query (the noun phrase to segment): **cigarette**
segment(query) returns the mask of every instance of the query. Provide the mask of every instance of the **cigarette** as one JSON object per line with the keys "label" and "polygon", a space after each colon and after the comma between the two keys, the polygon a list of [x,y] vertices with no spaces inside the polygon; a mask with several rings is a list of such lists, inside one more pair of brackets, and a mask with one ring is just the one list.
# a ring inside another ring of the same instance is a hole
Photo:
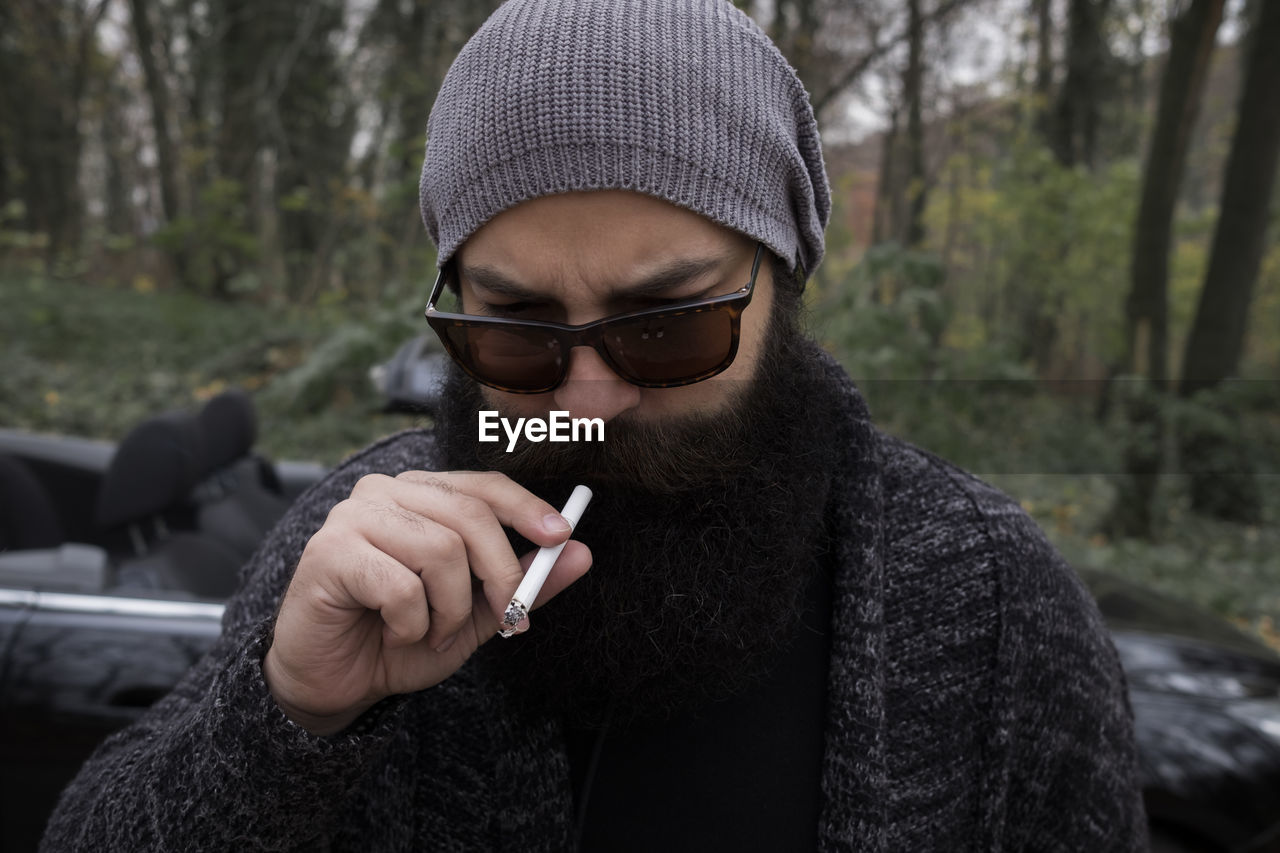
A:
{"label": "cigarette", "polygon": [[[526,618],[557,559],[567,543],[566,541],[554,546],[543,547],[539,550],[512,598],[504,614],[498,634],[505,638],[520,633],[516,627]],[[592,497],[592,491],[585,485],[577,485],[560,513],[574,529]]]}

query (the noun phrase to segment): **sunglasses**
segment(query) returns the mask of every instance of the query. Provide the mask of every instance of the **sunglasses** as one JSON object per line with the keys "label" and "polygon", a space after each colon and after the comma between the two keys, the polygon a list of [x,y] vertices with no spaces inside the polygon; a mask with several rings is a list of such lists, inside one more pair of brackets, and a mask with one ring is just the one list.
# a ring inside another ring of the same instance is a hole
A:
{"label": "sunglasses", "polygon": [[522,394],[546,393],[558,387],[567,376],[570,350],[578,346],[592,347],[618,376],[635,385],[648,388],[667,388],[691,384],[713,377],[729,367],[738,351],[741,315],[750,302],[764,249],[758,242],[748,284],[730,294],[612,316],[580,326],[442,312],[435,307],[446,281],[447,267],[440,272],[426,307],[426,319],[452,358],[476,381],[501,391]]}

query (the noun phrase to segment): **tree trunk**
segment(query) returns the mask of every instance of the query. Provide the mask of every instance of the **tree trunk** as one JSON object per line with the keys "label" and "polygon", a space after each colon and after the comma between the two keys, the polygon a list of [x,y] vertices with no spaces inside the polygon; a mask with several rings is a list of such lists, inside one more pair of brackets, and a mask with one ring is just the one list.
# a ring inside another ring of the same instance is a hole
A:
{"label": "tree trunk", "polygon": [[896,200],[898,196],[895,187],[899,170],[896,155],[899,136],[899,107],[895,106],[891,111],[889,127],[883,135],[871,240],[872,245],[878,245],[895,238],[897,229],[897,219]]}
{"label": "tree trunk", "polygon": [[1066,73],[1055,107],[1051,127],[1050,145],[1060,163],[1069,167],[1081,165],[1091,169],[1095,165],[1097,132],[1101,107],[1106,97],[1105,85],[1110,56],[1103,34],[1103,22],[1112,0],[1070,0],[1069,11]]}
{"label": "tree trunk", "polygon": [[220,176],[246,187],[250,182],[261,136],[257,121],[256,102],[262,85],[259,66],[262,61],[259,33],[261,26],[255,24],[253,3],[248,0],[221,0],[217,3],[222,33],[220,49],[221,86],[219,112],[221,119],[217,143],[217,151]]}
{"label": "tree trunk", "polygon": [[1051,121],[1050,107],[1053,78],[1052,31],[1052,5],[1050,0],[1031,0],[1032,11],[1037,23],[1036,71],[1034,85],[1034,105],[1035,127],[1046,140],[1050,137]]}
{"label": "tree trunk", "polygon": [[908,61],[903,80],[904,101],[907,108],[907,173],[906,187],[907,217],[900,238],[903,245],[909,248],[917,248],[923,243],[925,235],[923,220],[927,197],[927,182],[925,170],[925,131],[923,119],[924,29],[920,6],[921,0],[908,0]]}
{"label": "tree trunk", "polygon": [[1167,379],[1167,282],[1173,218],[1191,134],[1200,103],[1215,37],[1222,16],[1224,0],[1192,0],[1185,12],[1171,23],[1170,51],[1162,79],[1156,121],[1145,166],[1130,269],[1131,288],[1126,304],[1127,326],[1125,372],[1147,378],[1149,384],[1130,396],[1128,411],[1130,426],[1124,476],[1108,526],[1112,535],[1152,536],[1152,498],[1160,470],[1164,436],[1162,399]]}
{"label": "tree trunk", "polygon": [[[1218,386],[1223,380],[1237,374],[1245,342],[1249,308],[1266,243],[1270,206],[1280,152],[1280,53],[1275,48],[1280,42],[1280,3],[1268,2],[1255,4],[1256,22],[1250,34],[1236,129],[1226,166],[1221,201],[1207,272],[1183,361],[1178,393],[1186,399]],[[1203,429],[1191,429],[1180,440],[1184,468],[1192,475],[1192,509],[1233,520],[1257,522],[1261,516],[1257,483],[1248,471],[1250,454],[1227,436],[1211,434]]]}
{"label": "tree trunk", "polygon": [[104,82],[102,97],[103,114],[100,129],[100,144],[105,156],[105,225],[107,233],[118,236],[137,237],[140,232],[133,202],[130,197],[131,189],[141,183],[134,165],[137,161],[134,137],[125,119],[130,92],[117,81],[113,72],[110,79]]}
{"label": "tree trunk", "polygon": [[1144,119],[1148,111],[1148,85],[1146,49],[1151,21],[1155,16],[1150,8],[1150,0],[1133,0],[1131,8],[1138,21],[1131,34],[1130,59],[1125,80],[1116,79],[1118,85],[1123,84],[1125,91],[1124,108],[1125,116],[1119,121],[1114,143],[1115,149],[1121,156],[1127,157],[1140,151]]}
{"label": "tree trunk", "polygon": [[0,125],[0,224],[4,224],[6,217],[3,208],[7,207],[11,194],[8,161],[5,139],[5,128]]}
{"label": "tree trunk", "polygon": [[[197,188],[206,186],[216,179],[218,163],[210,155],[214,148],[211,131],[215,124],[214,117],[210,115],[213,99],[209,93],[215,88],[218,70],[216,38],[206,34],[205,29],[214,29],[209,5],[198,0],[182,0],[179,7],[182,18],[181,32],[185,41],[185,50],[188,63],[188,77],[184,90],[187,123],[181,128],[181,135],[189,149],[200,154],[197,164],[190,168],[187,181],[191,199],[198,196]],[[179,30],[175,27],[169,31],[173,37]]]}
{"label": "tree trunk", "polygon": [[[397,195],[400,203],[388,205],[383,217],[383,228],[389,239],[382,242],[384,281],[399,282],[408,272],[406,265],[414,262],[412,248],[425,242],[418,209],[416,188],[422,161],[422,150],[430,108],[447,68],[440,60],[456,53],[456,46],[450,44],[446,18],[448,10],[431,10],[426,0],[417,0],[396,31],[394,44],[396,65],[391,69],[397,79],[399,132],[392,151],[392,184],[405,188]],[[432,63],[422,63],[423,54],[433,57]]]}
{"label": "tree trunk", "polygon": [[34,0],[8,0],[0,5],[0,33],[4,34],[0,52],[0,109],[10,133],[8,141],[16,165],[14,193],[21,195],[25,206],[25,230],[46,234],[45,264],[50,267],[66,252],[78,250],[84,222],[82,192],[79,180],[82,140],[80,131],[81,101],[87,85],[89,64],[96,48],[96,29],[106,7],[103,1],[92,7],[78,2],[66,6]]}
{"label": "tree trunk", "polygon": [[[182,214],[178,157],[170,127],[170,101],[167,81],[156,60],[156,49],[147,0],[131,0],[131,13],[138,54],[142,66],[151,109],[162,203],[166,223],[175,223]],[[172,253],[172,261],[179,280],[185,282],[187,267],[187,251],[185,247],[176,247]]]}

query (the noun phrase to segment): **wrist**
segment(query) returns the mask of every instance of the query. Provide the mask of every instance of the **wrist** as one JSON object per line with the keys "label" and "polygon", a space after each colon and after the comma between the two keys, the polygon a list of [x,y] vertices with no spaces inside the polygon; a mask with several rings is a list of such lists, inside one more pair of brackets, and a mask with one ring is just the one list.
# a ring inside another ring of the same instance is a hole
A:
{"label": "wrist", "polygon": [[282,713],[297,725],[317,736],[331,736],[342,732],[358,719],[361,715],[376,703],[372,701],[364,702],[340,711],[320,713],[307,709],[291,699],[290,684],[297,681],[283,669],[274,653],[274,645],[265,655],[262,662],[262,674],[269,693]]}

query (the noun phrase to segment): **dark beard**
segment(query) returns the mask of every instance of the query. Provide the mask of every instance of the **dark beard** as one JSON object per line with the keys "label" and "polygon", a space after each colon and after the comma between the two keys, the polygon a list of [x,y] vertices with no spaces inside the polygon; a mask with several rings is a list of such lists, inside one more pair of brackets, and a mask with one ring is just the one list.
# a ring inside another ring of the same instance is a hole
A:
{"label": "dark beard", "polygon": [[[531,445],[545,454],[524,454],[512,465],[499,446],[477,443],[476,409],[489,408],[473,383],[455,370],[446,387],[439,436],[450,467],[500,470],[554,505],[561,505],[576,482],[588,483],[596,494],[574,536],[590,546],[595,560],[590,572],[532,615],[530,631],[513,640],[486,643],[476,661],[508,684],[517,707],[537,714],[559,713],[574,725],[622,724],[635,719],[659,719],[727,697],[759,681],[798,628],[809,580],[825,560],[824,510],[836,453],[832,441],[839,432],[816,348],[776,312],[755,377],[734,394],[727,411],[683,418],[657,429],[620,418],[607,424],[603,444]],[[532,546],[513,536],[519,554]]]}

